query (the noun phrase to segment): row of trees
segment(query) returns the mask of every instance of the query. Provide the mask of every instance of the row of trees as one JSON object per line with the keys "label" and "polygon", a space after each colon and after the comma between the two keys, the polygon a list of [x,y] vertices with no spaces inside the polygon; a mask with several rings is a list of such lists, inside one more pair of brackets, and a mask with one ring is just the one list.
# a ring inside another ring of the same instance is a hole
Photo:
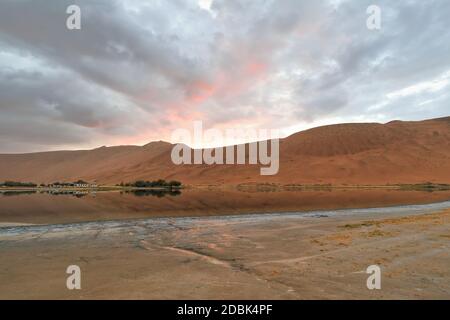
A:
{"label": "row of trees", "polygon": [[58,186],[74,186],[78,184],[80,184],[84,185],[89,184],[89,183],[83,180],[79,180],[72,183],[68,182],[55,182],[49,185]]}
{"label": "row of trees", "polygon": [[[162,179],[158,179],[160,180],[150,181],[138,180],[134,182],[130,183],[122,183],[118,186],[132,187],[141,188],[178,188],[182,186],[182,182],[174,180],[168,181]],[[37,184],[30,182],[25,182],[5,181],[4,183],[0,183],[0,186],[7,187],[37,187]],[[51,184],[47,185],[43,184],[40,184],[40,187],[52,186],[69,187],[74,186],[79,184],[84,185],[88,185],[89,183],[82,180],[77,181],[72,183],[68,182],[55,182]]]}
{"label": "row of trees", "polygon": [[[0,183],[0,187],[36,187],[38,186],[36,183],[28,182],[7,181],[6,181],[2,183]],[[58,186],[65,187],[76,186],[74,185],[80,184],[85,185],[89,184],[89,183],[82,180],[77,180],[79,181],[71,182],[55,182],[47,185],[45,184],[40,184],[39,186],[42,187]]]}
{"label": "row of trees", "polygon": [[182,183],[176,180],[166,181],[162,179],[158,179],[160,180],[150,181],[138,180],[132,183],[122,183],[118,186],[132,187],[143,188],[157,187],[170,188],[177,188],[182,186]]}
{"label": "row of trees", "polygon": [[0,183],[0,186],[7,187],[37,187],[37,184],[30,182],[22,182],[10,181],[6,181],[2,183]]}

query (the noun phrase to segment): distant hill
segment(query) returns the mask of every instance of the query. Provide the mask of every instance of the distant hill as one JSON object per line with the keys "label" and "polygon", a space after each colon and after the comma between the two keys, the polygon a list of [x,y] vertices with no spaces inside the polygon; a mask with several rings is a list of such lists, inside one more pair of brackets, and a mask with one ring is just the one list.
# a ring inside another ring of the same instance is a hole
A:
{"label": "distant hill", "polygon": [[46,152],[23,154],[0,154],[0,181],[9,180],[43,183],[58,181],[71,181],[82,179],[91,182],[110,184],[133,181],[138,179],[153,180],[161,178],[181,180],[184,184],[202,185],[262,183],[297,184],[382,184],[435,182],[450,183],[450,117],[410,122],[394,121],[386,124],[370,123],[358,123],[323,126],[296,133],[280,141],[280,165],[279,174],[272,176],[260,176],[260,165],[173,165],[170,156],[173,144],[165,142],[152,142],[144,146],[127,146],[103,147],[91,150]]}

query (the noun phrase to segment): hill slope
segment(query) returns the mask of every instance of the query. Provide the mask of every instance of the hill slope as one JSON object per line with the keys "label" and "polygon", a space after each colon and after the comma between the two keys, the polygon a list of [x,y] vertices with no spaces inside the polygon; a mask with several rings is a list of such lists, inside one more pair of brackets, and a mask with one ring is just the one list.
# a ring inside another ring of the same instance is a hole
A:
{"label": "hill slope", "polygon": [[296,133],[280,141],[280,165],[279,174],[272,176],[260,176],[259,165],[173,165],[170,156],[172,145],[165,142],[153,142],[142,147],[136,146],[103,147],[92,150],[47,152],[24,154],[0,155],[0,180],[30,181],[38,183],[60,181],[73,181],[79,179],[101,183],[116,183],[132,181],[139,179],[177,179],[186,184],[229,184],[252,183],[308,184],[319,183],[346,184],[372,184],[433,182],[450,183],[450,117],[414,122],[394,121],[386,124],[368,123],[329,125]]}

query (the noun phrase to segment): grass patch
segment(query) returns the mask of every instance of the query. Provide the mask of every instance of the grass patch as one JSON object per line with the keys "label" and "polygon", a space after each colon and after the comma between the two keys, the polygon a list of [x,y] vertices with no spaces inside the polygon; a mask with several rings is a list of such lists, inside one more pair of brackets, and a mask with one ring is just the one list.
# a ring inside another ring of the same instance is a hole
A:
{"label": "grass patch", "polygon": [[340,228],[351,229],[359,228],[364,227],[369,227],[374,225],[378,225],[378,223],[376,222],[371,221],[367,221],[365,222],[353,224],[348,224],[341,226],[340,227]]}

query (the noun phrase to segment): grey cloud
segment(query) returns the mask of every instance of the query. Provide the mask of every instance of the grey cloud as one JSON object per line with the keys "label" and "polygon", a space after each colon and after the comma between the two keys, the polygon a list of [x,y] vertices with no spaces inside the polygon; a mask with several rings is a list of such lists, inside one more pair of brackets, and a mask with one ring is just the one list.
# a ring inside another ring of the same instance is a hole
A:
{"label": "grey cloud", "polygon": [[[75,0],[0,0],[0,55],[12,60],[0,60],[0,95],[1,127],[0,151],[23,151],[72,146],[113,143],[116,138],[143,139],[142,133],[159,134],[162,139],[170,138],[170,130],[183,125],[190,128],[186,121],[203,120],[208,127],[230,123],[245,123],[258,118],[264,125],[276,127],[292,126],[300,123],[309,124],[334,118],[351,121],[360,118],[380,120],[423,118],[446,115],[449,96],[441,92],[423,92],[407,97],[391,100],[385,97],[390,93],[421,82],[434,80],[450,68],[450,3],[444,0],[428,1],[377,1],[382,10],[382,30],[373,32],[366,28],[366,9],[373,1],[361,0],[336,2],[318,1],[265,1],[213,0],[211,13],[200,8],[195,0],[176,0],[159,2],[104,0],[93,1]],[[82,31],[70,31],[65,28],[66,7],[75,3],[82,8]],[[50,128],[64,131],[55,138]]]}

